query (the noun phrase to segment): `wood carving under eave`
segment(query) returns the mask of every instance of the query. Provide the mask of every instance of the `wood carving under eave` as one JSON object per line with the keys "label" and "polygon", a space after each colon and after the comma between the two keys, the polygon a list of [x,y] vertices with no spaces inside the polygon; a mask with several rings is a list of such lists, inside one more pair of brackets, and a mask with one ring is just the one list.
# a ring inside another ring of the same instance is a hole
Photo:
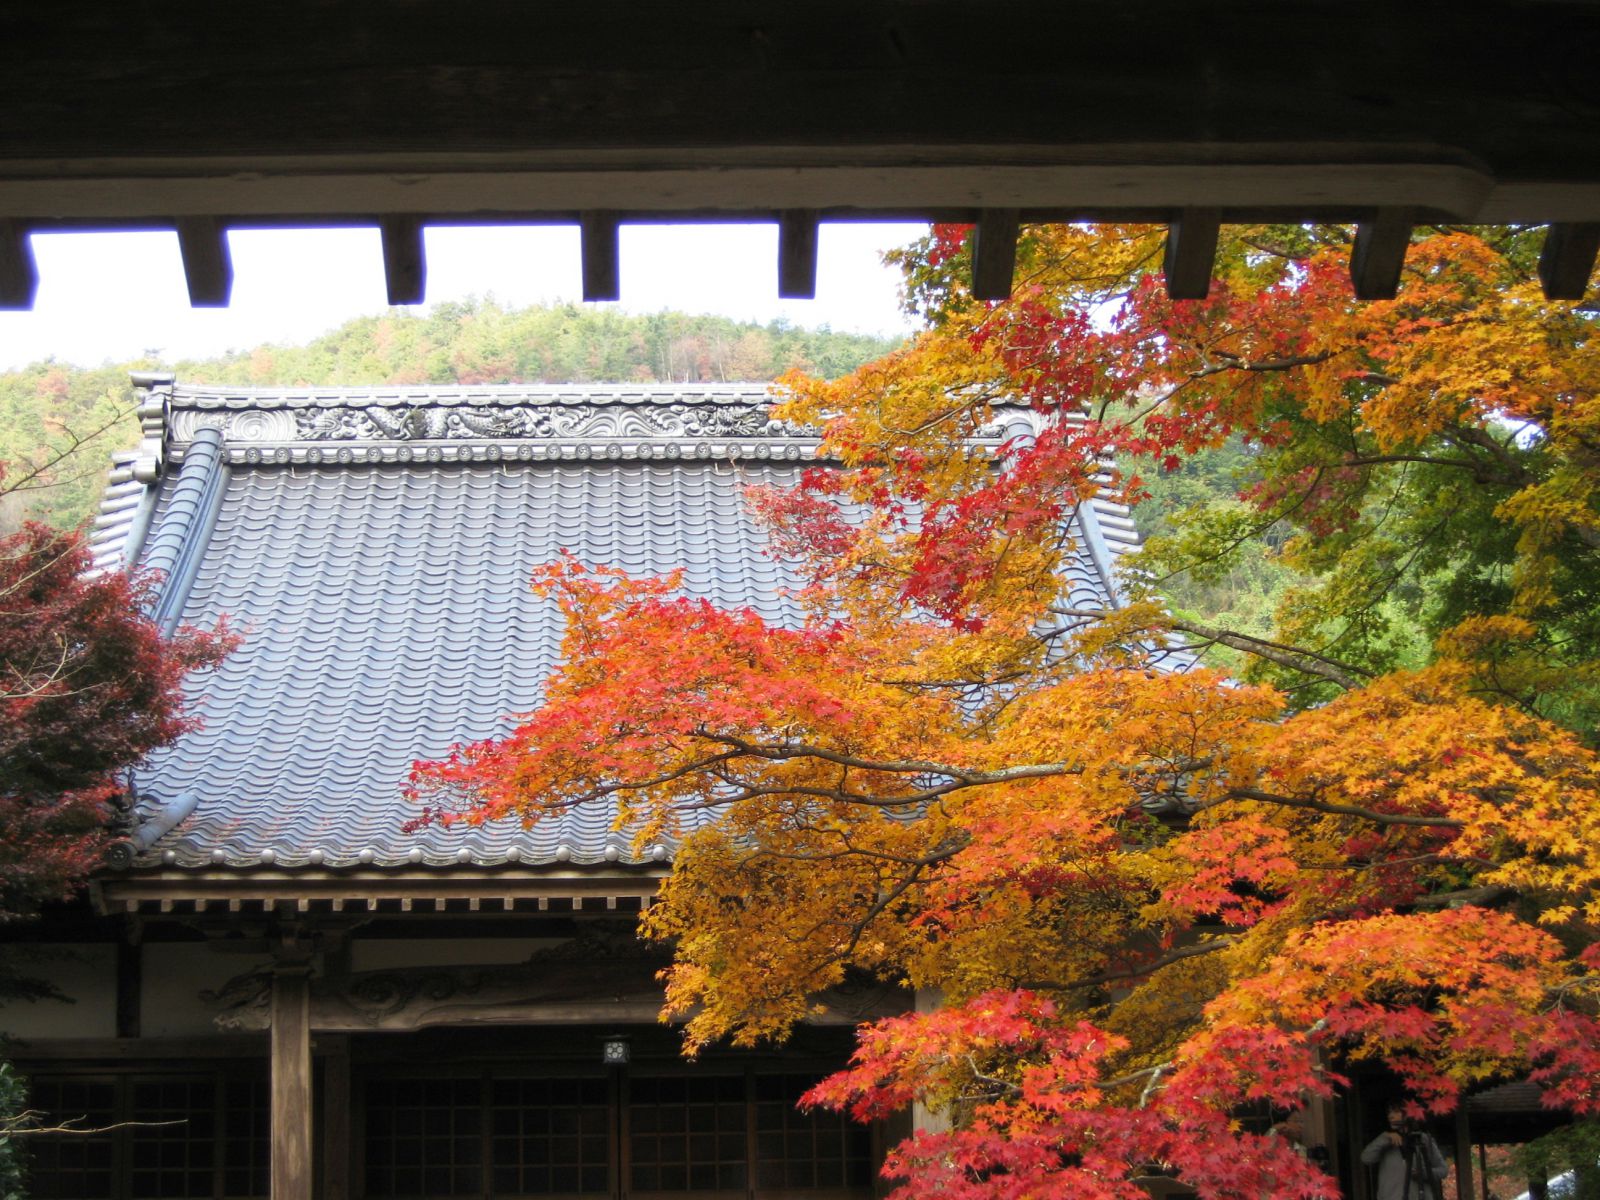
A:
{"label": "wood carving under eave", "polygon": [[[655,975],[669,961],[666,955],[642,944],[626,945],[614,938],[604,947],[592,937],[580,937],[514,964],[426,967],[356,973],[339,982],[313,978],[309,1017],[316,1032],[408,1031],[439,1026],[623,1023],[655,1023],[662,1008],[662,992]],[[213,1023],[226,1033],[266,1030],[270,1021],[270,970],[258,969],[231,979],[218,991],[201,993],[203,999],[219,1009]],[[907,994],[886,985],[833,989],[819,997],[818,1024],[854,1024],[906,1010]]]}

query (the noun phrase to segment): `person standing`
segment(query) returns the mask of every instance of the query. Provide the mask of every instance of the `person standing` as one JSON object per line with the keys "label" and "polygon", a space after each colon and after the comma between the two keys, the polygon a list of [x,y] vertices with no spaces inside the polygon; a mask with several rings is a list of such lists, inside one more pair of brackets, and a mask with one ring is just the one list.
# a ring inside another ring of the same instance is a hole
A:
{"label": "person standing", "polygon": [[1387,1129],[1365,1147],[1360,1156],[1363,1163],[1377,1169],[1375,1200],[1441,1200],[1441,1184],[1448,1174],[1448,1165],[1438,1145],[1425,1131],[1408,1128],[1403,1111],[1397,1104],[1387,1109]]}

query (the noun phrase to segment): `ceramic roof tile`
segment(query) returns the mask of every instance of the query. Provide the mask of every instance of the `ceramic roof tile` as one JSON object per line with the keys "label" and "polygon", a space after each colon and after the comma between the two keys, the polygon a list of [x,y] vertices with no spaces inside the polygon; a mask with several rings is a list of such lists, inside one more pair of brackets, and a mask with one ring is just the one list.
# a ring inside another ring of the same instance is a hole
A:
{"label": "ceramic roof tile", "polygon": [[[140,865],[274,867],[657,861],[659,848],[639,854],[603,811],[574,811],[526,831],[511,826],[403,832],[410,811],[399,790],[413,761],[510,729],[509,714],[533,708],[560,646],[559,614],[525,586],[533,569],[563,550],[640,575],[684,567],[688,591],[783,622],[799,615],[782,589],[794,580],[765,554],[764,537],[743,509],[743,482],[794,482],[816,443],[810,431],[780,428],[765,418],[763,386],[311,390],[282,392],[179,388],[156,382],[141,411],[165,405],[165,475],[130,505],[128,479],[114,475],[106,512],[154,511],[146,544],[171,557],[181,524],[195,538],[181,596],[166,595],[185,621],[208,626],[224,614],[246,637],[220,669],[193,682],[192,702],[204,725],[146,763],[135,779],[146,812],[178,796],[198,795],[193,811],[140,856]],[[1124,511],[1106,510],[1102,536],[1099,509],[1069,574],[1076,603],[1107,603],[1111,561],[1133,538]]]}

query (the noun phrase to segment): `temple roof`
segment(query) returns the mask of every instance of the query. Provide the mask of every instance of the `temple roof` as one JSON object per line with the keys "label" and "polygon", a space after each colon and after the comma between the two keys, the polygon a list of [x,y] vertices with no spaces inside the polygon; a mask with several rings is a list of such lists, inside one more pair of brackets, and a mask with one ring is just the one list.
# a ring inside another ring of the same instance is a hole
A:
{"label": "temple roof", "polygon": [[[250,390],[195,388],[140,376],[145,443],[114,468],[93,544],[101,570],[131,562],[163,576],[154,616],[166,627],[212,625],[225,614],[244,641],[219,669],[190,681],[190,702],[203,725],[135,771],[136,819],[116,865],[128,872],[229,874],[531,867],[652,867],[670,857],[670,846],[635,847],[602,810],[574,812],[526,831],[512,824],[408,832],[401,786],[414,759],[443,756],[453,744],[508,732],[513,714],[536,706],[563,632],[556,607],[527,588],[530,572],[562,550],[642,576],[682,566],[686,592],[782,622],[799,618],[790,576],[742,505],[743,483],[789,483],[816,454],[815,431],[771,421],[766,385],[718,385]],[[1115,558],[1134,546],[1134,529],[1123,507],[1098,501],[1075,518],[1080,536],[1069,574],[1079,604],[1113,603]]]}

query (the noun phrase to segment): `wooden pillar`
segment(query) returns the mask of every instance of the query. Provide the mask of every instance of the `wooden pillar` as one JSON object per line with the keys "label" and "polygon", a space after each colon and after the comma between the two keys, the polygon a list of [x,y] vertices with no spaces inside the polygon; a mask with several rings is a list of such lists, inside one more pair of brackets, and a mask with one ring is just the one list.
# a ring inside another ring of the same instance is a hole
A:
{"label": "wooden pillar", "polygon": [[1455,1164],[1457,1180],[1457,1200],[1474,1200],[1473,1187],[1472,1139],[1466,1101],[1462,1097],[1457,1106],[1454,1121],[1455,1145]]}
{"label": "wooden pillar", "polygon": [[350,1200],[351,1098],[349,1039],[343,1035],[328,1035],[317,1038],[322,1052],[323,1088],[323,1181],[322,1200]]}
{"label": "wooden pillar", "polygon": [[137,1038],[141,1036],[142,968],[142,931],[137,918],[133,918],[119,940],[117,946],[115,1007],[116,1036],[120,1038]]}
{"label": "wooden pillar", "polygon": [[[932,1110],[925,1106],[922,1101],[918,1100],[911,1105],[911,1132],[943,1133],[951,1130],[952,1124],[948,1110]],[[944,994],[941,988],[921,988],[914,991],[913,1000],[915,1011],[919,1013],[932,1012],[943,1006]]]}
{"label": "wooden pillar", "polygon": [[270,1035],[271,1137],[271,1200],[312,1200],[313,1174],[312,1134],[313,1128],[309,995],[309,966],[301,964],[278,965],[273,974]]}

